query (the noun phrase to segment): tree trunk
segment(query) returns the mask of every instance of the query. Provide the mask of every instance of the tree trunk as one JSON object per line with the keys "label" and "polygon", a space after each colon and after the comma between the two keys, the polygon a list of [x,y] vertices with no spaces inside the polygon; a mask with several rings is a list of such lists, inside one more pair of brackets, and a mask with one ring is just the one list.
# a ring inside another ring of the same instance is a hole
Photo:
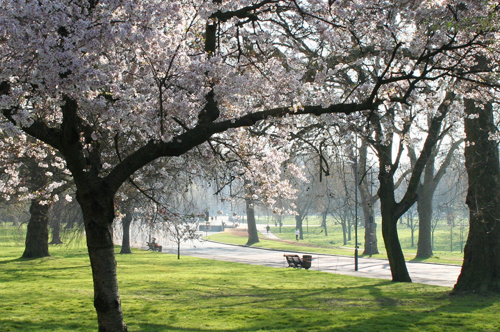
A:
{"label": "tree trunk", "polygon": [[367,166],[368,144],[366,140],[362,140],[362,143],[358,150],[359,158],[359,162],[357,166],[358,178],[359,180],[357,184],[361,200],[361,204],[363,212],[365,230],[364,239],[364,250],[363,255],[379,254],[377,242],[376,225],[374,217],[373,177],[373,171],[369,171]]}
{"label": "tree trunk", "polygon": [[123,321],[123,316],[120,298],[118,291],[118,285],[116,271],[116,264],[113,241],[113,232],[112,225],[114,217],[113,193],[108,193],[104,186],[98,186],[84,193],[79,190],[77,192],[77,198],[82,210],[87,238],[87,243],[93,276],[94,288],[94,306],[97,313],[99,332],[126,332],[127,328]]}
{"label": "tree trunk", "polygon": [[323,211],[322,218],[322,222],[321,226],[324,230],[325,234],[325,236],[328,236],[327,221],[327,211],[325,211],[324,213]]}
{"label": "tree trunk", "polygon": [[382,233],[386,249],[391,271],[392,281],[399,282],[412,282],[407,269],[403,252],[400,243],[397,230],[397,225],[399,216],[394,214],[395,206],[393,197],[391,197],[394,192],[386,189],[385,188],[391,185],[392,182],[386,183],[380,176],[380,199],[382,219]]}
{"label": "tree trunk", "polygon": [[254,208],[253,201],[247,198],[246,200],[247,227],[248,225],[248,240],[246,244],[247,245],[252,245],[260,242],[259,239],[256,224],[255,216],[255,212]]}
{"label": "tree trunk", "polygon": [[370,216],[369,220],[364,222],[366,222],[365,233],[365,248],[363,254],[364,255],[370,255],[379,254],[379,252],[377,242],[377,238],[376,233],[377,225],[373,220],[373,216]]}
{"label": "tree trunk", "polygon": [[428,191],[421,187],[418,191],[417,210],[418,211],[419,223],[418,245],[417,251],[416,258],[423,258],[423,259],[431,257],[433,255],[431,237],[432,229],[431,225],[432,221],[433,209],[432,203],[434,192],[429,193]]}
{"label": "tree trunk", "polygon": [[50,256],[48,246],[49,231],[48,224],[48,213],[50,208],[48,204],[41,205],[39,199],[34,199],[31,201],[30,212],[30,219],[28,224],[25,245],[25,250],[21,258],[40,258]]}
{"label": "tree trunk", "polygon": [[63,244],[62,240],[61,239],[61,221],[60,216],[57,216],[57,217],[53,215],[50,224],[52,232],[52,239],[50,243],[48,244]]}
{"label": "tree trunk", "polygon": [[130,241],[130,227],[133,219],[132,214],[128,209],[125,209],[125,216],[122,220],[122,230],[123,234],[122,239],[122,247],[120,253],[123,254],[131,254]]}
{"label": "tree trunk", "polygon": [[411,176],[405,193],[402,199],[397,203],[395,199],[395,188],[394,175],[399,165],[400,159],[403,149],[403,141],[400,142],[397,157],[393,160],[392,154],[393,148],[392,133],[388,144],[383,144],[384,140],[384,135],[380,117],[375,113],[370,115],[371,119],[376,135],[376,142],[374,146],[377,151],[379,159],[379,189],[378,193],[380,201],[382,217],[382,231],[393,278],[392,280],[398,282],[411,282],[397,233],[397,224],[398,220],[415,202],[417,198],[417,191],[421,175],[434,148],[441,135],[441,124],[449,109],[450,102],[455,98],[454,94],[448,92],[445,99],[439,107],[440,114],[430,120],[427,137],[419,156],[413,166]]}
{"label": "tree trunk", "polygon": [[[365,227],[364,242],[365,242],[363,255],[379,254],[378,248],[377,241],[376,231],[377,225],[374,221],[373,207],[366,203],[362,195],[361,194],[362,202],[363,214]],[[360,193],[362,192],[360,189]]]}
{"label": "tree trunk", "polygon": [[400,244],[398,235],[397,230],[397,223],[398,219],[394,219],[389,222],[382,222],[382,231],[385,244],[386,245],[387,255],[390,259],[389,260],[392,278],[393,281],[400,282],[412,282],[407,269],[403,252]]}
{"label": "tree trunk", "polygon": [[346,218],[341,218],[341,223],[343,234],[343,244],[344,246],[347,245],[348,240],[347,236],[348,232],[347,228],[347,222]]}
{"label": "tree trunk", "polygon": [[412,220],[412,225],[410,226],[411,230],[410,228],[411,234],[411,246],[413,249],[414,245],[414,230],[415,230],[413,226],[413,222]]}
{"label": "tree trunk", "polygon": [[464,122],[467,141],[465,152],[466,165],[469,181],[469,185],[466,202],[470,210],[470,231],[464,251],[464,262],[461,273],[453,291],[470,291],[483,293],[490,292],[500,292],[500,227],[497,226],[500,219],[500,172],[498,146],[497,142],[489,139],[489,134],[497,131],[494,122],[492,103],[485,104],[484,110],[475,106],[475,100],[465,100],[465,109],[467,114],[478,114],[478,118],[466,118]]}
{"label": "tree trunk", "polygon": [[399,219],[404,212],[404,209],[398,209],[399,204],[395,201],[395,188],[392,158],[392,143],[386,145],[378,144],[377,148],[379,159],[379,188],[378,192],[380,203],[382,222],[382,233],[389,262],[392,276],[392,281],[399,282],[412,282],[408,272],[399,239],[397,229]]}
{"label": "tree trunk", "polygon": [[303,240],[303,216],[299,214],[300,215],[295,215],[296,225],[296,229],[298,229],[300,233],[299,238],[301,240]]}

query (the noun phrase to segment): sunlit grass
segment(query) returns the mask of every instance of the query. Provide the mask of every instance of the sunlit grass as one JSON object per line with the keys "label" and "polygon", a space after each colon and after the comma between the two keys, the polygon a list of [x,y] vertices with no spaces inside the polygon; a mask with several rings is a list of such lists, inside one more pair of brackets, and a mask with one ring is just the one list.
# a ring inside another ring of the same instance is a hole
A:
{"label": "sunlit grass", "polygon": [[[500,309],[500,296],[451,296],[448,288],[418,284],[394,283],[384,280],[351,277],[309,270],[274,268],[185,257],[179,260],[173,255],[134,250],[132,255],[117,255],[118,273],[124,316],[130,332],[177,331],[270,331],[496,331],[500,329],[497,313]],[[92,305],[93,297],[91,274],[88,256],[84,246],[50,246],[52,257],[32,260],[19,259],[24,249],[4,227],[0,233],[0,331],[97,331],[96,315]]]}
{"label": "sunlit grass", "polygon": [[[325,236],[324,231],[317,225],[303,226],[303,240],[295,241],[294,227],[290,226],[277,227],[271,226],[271,232],[275,235],[286,242],[281,242],[267,239],[260,235],[260,242],[252,245],[253,246],[280,250],[312,252],[317,253],[339,255],[346,255],[350,256],[354,255],[354,233],[351,234],[351,240],[348,240],[346,245],[343,244],[342,231],[339,225],[329,227],[328,236]],[[463,254],[459,251],[434,251],[434,256],[427,259],[422,259],[416,260],[423,262],[447,264],[461,265],[463,261]],[[412,248],[407,228],[403,225],[399,228],[399,232],[404,253],[407,260],[415,260],[417,249],[415,241]],[[226,243],[241,245],[245,245],[247,241],[246,237],[236,236],[226,233],[220,233],[207,237],[211,240]],[[378,247],[380,254],[370,256],[376,258],[387,259],[381,232],[379,226],[378,233]],[[358,239],[361,257],[369,257],[361,255],[364,250],[363,244],[364,228],[359,228]],[[445,241],[446,239],[441,236],[445,231],[440,230],[438,239]],[[243,228],[247,225],[242,225]]]}
{"label": "sunlit grass", "polygon": [[[456,220],[453,228],[446,224],[446,221],[441,220],[436,227],[434,234],[434,243],[433,250],[437,256],[445,256],[462,259],[463,257],[463,249],[467,236],[467,221],[463,220]],[[342,226],[331,217],[327,218],[328,232],[328,236],[325,236],[324,229],[320,227],[321,221],[321,216],[307,216],[303,222],[304,241],[308,241],[312,240],[317,244],[324,246],[340,246],[344,245]],[[399,239],[402,247],[408,254],[415,254],[417,250],[418,236],[418,226],[415,231],[412,239],[411,230],[405,223],[398,223],[398,230]],[[280,236],[287,239],[294,240],[293,225],[295,225],[295,219],[291,216],[287,216],[283,218],[283,224],[289,227],[282,227]],[[381,230],[381,221],[379,217],[377,220],[377,236],[380,250],[383,250],[383,242]],[[360,224],[358,228],[358,242],[362,249],[364,243],[364,228]],[[348,232],[346,245],[354,247],[354,226],[352,226],[350,232],[350,237]],[[269,218],[262,216],[256,222],[273,226],[274,222]],[[280,233],[280,228],[276,227],[272,229],[274,233]]]}

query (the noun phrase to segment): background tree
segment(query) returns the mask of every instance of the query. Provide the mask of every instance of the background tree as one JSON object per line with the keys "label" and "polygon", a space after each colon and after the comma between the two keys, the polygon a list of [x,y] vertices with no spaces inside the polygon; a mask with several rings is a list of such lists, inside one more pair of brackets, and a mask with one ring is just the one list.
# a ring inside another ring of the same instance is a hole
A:
{"label": "background tree", "polygon": [[374,189],[374,174],[376,170],[373,165],[369,165],[368,152],[369,142],[365,139],[361,138],[361,143],[357,153],[359,154],[359,161],[357,166],[358,178],[358,185],[364,219],[365,234],[364,238],[365,242],[363,255],[368,255],[379,254],[377,239],[377,223],[376,225],[374,206],[378,200],[378,196],[376,196],[376,189]]}
{"label": "background tree", "polygon": [[[407,187],[403,197],[399,202],[396,203],[394,175],[399,166],[400,159],[403,151],[403,141],[400,142],[396,158],[393,159],[393,144],[394,134],[384,135],[382,118],[378,115],[373,113],[371,121],[373,125],[375,133],[375,137],[373,144],[379,159],[379,176],[380,187],[378,193],[380,199],[382,219],[382,231],[391,269],[391,273],[394,281],[403,281],[410,282],[411,280],[406,267],[403,253],[399,241],[397,230],[397,223],[399,219],[415,202],[417,198],[417,186],[422,173],[431,151],[442,133],[441,124],[449,109],[449,101],[452,95],[449,95],[439,108],[439,115],[433,118],[424,144],[421,152],[414,167]],[[403,122],[402,135],[407,134],[412,122]],[[388,110],[387,115],[392,119],[394,115],[394,110]]]}
{"label": "background tree", "polygon": [[[83,220],[80,207],[76,201],[72,199],[73,195],[69,195],[64,198],[57,201],[52,204],[49,216],[49,222],[52,238],[49,244],[64,244],[63,236],[80,229],[83,231]],[[71,239],[71,237],[64,240],[68,243]],[[81,231],[76,233],[81,234]]]}
{"label": "background tree", "polygon": [[[430,155],[424,170],[422,178],[417,189],[417,207],[419,222],[419,228],[417,258],[428,258],[433,255],[431,241],[431,223],[433,211],[433,202],[435,193],[440,181],[446,172],[452,161],[455,152],[463,142],[461,139],[454,142],[452,137],[446,136],[452,140],[448,147],[445,147],[442,140],[435,146]],[[409,156],[413,166],[417,160],[414,148],[415,147],[409,146]],[[438,169],[436,171],[436,165],[438,154],[445,148],[445,154]]]}
{"label": "background tree", "polygon": [[[2,188],[4,196],[18,200],[30,200],[30,216],[27,226],[25,242],[25,248],[22,258],[40,258],[49,256],[49,213],[53,200],[58,201],[60,195],[72,185],[68,172],[62,159],[53,151],[39,142],[22,136],[15,140],[2,135],[4,149],[0,153],[0,167],[5,173],[5,181],[14,185]],[[20,182],[21,186],[16,186],[16,182]]]}

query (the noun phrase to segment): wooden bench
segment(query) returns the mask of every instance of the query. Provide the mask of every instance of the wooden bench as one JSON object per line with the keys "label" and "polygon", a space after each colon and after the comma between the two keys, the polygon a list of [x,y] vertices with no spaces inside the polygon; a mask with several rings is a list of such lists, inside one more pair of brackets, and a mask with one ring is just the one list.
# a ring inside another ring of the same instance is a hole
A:
{"label": "wooden bench", "polygon": [[302,260],[298,255],[292,254],[284,254],[284,258],[285,257],[288,264],[288,267],[309,269],[311,266],[312,256],[308,255],[303,255]]}
{"label": "wooden bench", "polygon": [[155,251],[162,252],[162,247],[163,246],[159,245],[153,241],[154,242],[146,242],[148,249],[147,250],[151,251]]}

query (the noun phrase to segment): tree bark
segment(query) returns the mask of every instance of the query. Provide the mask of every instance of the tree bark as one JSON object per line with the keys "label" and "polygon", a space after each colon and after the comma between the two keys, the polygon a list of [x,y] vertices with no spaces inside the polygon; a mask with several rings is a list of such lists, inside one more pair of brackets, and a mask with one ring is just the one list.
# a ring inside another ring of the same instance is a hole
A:
{"label": "tree bark", "polygon": [[[440,114],[432,119],[429,126],[428,134],[421,152],[413,166],[411,176],[405,193],[402,199],[397,203],[395,199],[395,190],[394,175],[398,167],[403,147],[402,142],[400,142],[398,154],[394,162],[392,156],[392,136],[385,145],[384,142],[384,136],[380,118],[376,113],[371,114],[371,121],[374,126],[376,137],[374,146],[377,151],[379,159],[379,188],[378,195],[380,200],[382,219],[382,232],[391,269],[392,280],[398,282],[411,282],[398,236],[397,231],[397,223],[400,217],[414,204],[417,199],[417,190],[421,175],[436,143],[441,135],[441,125],[444,118],[449,110],[450,100],[453,100],[455,94],[447,93],[446,97],[439,108]],[[409,130],[408,126],[405,130]]]}
{"label": "tree bark", "polygon": [[395,202],[394,191],[394,184],[392,176],[389,176],[388,172],[385,172],[385,165],[379,175],[380,187],[379,192],[380,204],[382,219],[382,233],[389,262],[393,281],[400,282],[412,282],[407,269],[403,252],[400,243],[398,235],[397,226],[400,215],[397,212],[397,203]]}
{"label": "tree bark", "polygon": [[63,242],[61,239],[61,227],[63,219],[70,219],[66,216],[74,214],[73,213],[72,205],[67,202],[63,201],[58,201],[52,206],[49,225],[51,230],[52,238],[51,242],[48,244],[62,244]]}
{"label": "tree bark", "polygon": [[368,143],[364,139],[359,149],[358,178],[358,187],[360,195],[363,212],[365,230],[364,241],[365,242],[363,255],[368,255],[379,254],[376,231],[377,225],[375,222],[374,213],[374,202],[373,191],[371,189],[373,185],[372,180],[372,173],[368,171],[367,162]]}
{"label": "tree bark", "polygon": [[123,254],[131,254],[130,241],[130,227],[133,219],[132,214],[129,210],[130,209],[125,209],[125,217],[122,218],[122,230],[123,234],[122,239],[122,247],[120,253]]}
{"label": "tree bark", "polygon": [[300,240],[303,240],[303,219],[304,217],[300,214],[296,215],[295,214],[296,227],[294,228],[298,229],[300,234],[299,237]]}
{"label": "tree bark", "polygon": [[490,292],[500,292],[500,229],[499,225],[500,215],[500,173],[498,143],[489,139],[489,134],[497,131],[494,122],[492,102],[487,103],[484,108],[476,107],[475,100],[465,99],[465,110],[468,115],[479,115],[478,118],[469,117],[465,119],[466,146],[465,151],[466,167],[469,179],[469,185],[466,202],[470,210],[470,230],[464,252],[464,262],[461,273],[454,288],[454,292],[465,291],[485,293]]}
{"label": "tree bark", "polygon": [[[435,174],[435,168],[436,156],[440,148],[434,148],[426,164],[422,181],[418,186],[417,191],[418,200],[417,201],[417,208],[419,219],[419,226],[418,245],[416,258],[428,258],[433,255],[432,244],[432,227],[433,205],[433,198],[438,185],[445,173],[451,162],[454,151],[459,147],[463,140],[459,140],[452,144],[448,151],[445,159]],[[412,164],[415,164],[417,158],[416,158],[414,150],[410,146],[410,153],[409,153]]]}
{"label": "tree bark", "polygon": [[50,208],[48,204],[42,205],[38,199],[34,199],[31,201],[30,212],[30,219],[28,224],[25,245],[25,250],[21,258],[40,258],[50,256],[48,246],[49,230],[48,213]]}
{"label": "tree bark", "polygon": [[373,220],[373,216],[370,216],[370,217],[365,227],[365,248],[363,254],[364,255],[372,255],[379,254],[376,232],[377,230],[377,225]]}
{"label": "tree bark", "polygon": [[180,258],[181,244],[179,240],[177,243],[177,259],[180,260]]}
{"label": "tree bark", "polygon": [[94,286],[94,304],[97,314],[99,328],[99,332],[126,332],[127,328],[123,321],[123,316],[120,298],[118,291],[118,285],[116,271],[116,264],[113,241],[113,232],[112,225],[114,218],[114,206],[113,201],[114,193],[107,190],[104,185],[96,185],[84,192],[80,188],[77,192],[77,199],[80,204],[84,218],[85,227],[87,238],[87,243],[93,276]]}
{"label": "tree bark", "polygon": [[325,236],[328,236],[327,219],[327,211],[325,210],[322,214],[322,222],[321,226],[324,230],[325,234]]}
{"label": "tree bark", "polygon": [[51,242],[48,244],[63,244],[63,242],[61,239],[61,220],[58,215],[58,217],[52,216],[52,220],[50,222],[50,226],[51,230],[52,238]]}
{"label": "tree bark", "polygon": [[259,239],[256,224],[255,216],[255,212],[253,204],[253,201],[247,197],[246,202],[247,226],[248,228],[248,240],[246,244],[247,245],[252,245],[260,242]]}
{"label": "tree bark", "polygon": [[348,225],[347,216],[341,216],[341,224],[343,236],[343,244],[344,246],[347,245],[348,240],[350,240],[350,235],[348,239],[349,228]]}
{"label": "tree bark", "polygon": [[417,251],[416,258],[421,258],[423,259],[431,257],[433,254],[431,237],[432,229],[431,225],[433,212],[433,202],[434,190],[429,192],[429,186],[427,187],[421,186],[417,192],[418,196],[417,204],[417,208],[419,220],[419,231],[418,238]]}

